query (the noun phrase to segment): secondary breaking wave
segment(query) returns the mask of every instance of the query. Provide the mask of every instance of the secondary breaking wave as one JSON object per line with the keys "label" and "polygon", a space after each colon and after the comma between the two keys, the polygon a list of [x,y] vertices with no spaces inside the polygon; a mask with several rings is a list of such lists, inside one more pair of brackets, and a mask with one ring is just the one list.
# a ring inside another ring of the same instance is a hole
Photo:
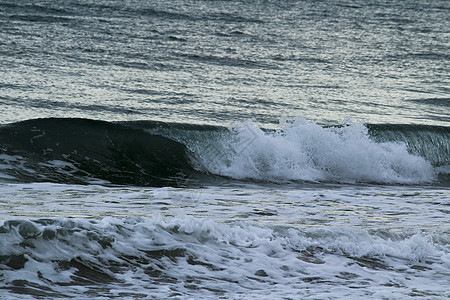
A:
{"label": "secondary breaking wave", "polygon": [[[298,293],[318,283],[327,283],[331,287],[351,288],[355,286],[364,286],[364,282],[386,278],[395,281],[406,273],[395,274],[400,265],[415,284],[424,281],[424,272],[431,272],[445,286],[445,276],[437,276],[440,271],[447,270],[449,263],[448,240],[437,235],[413,234],[397,234],[383,231],[371,233],[361,229],[311,229],[275,228],[246,225],[222,224],[190,217],[165,219],[159,216],[151,218],[108,218],[101,220],[94,220],[58,218],[29,220],[23,219],[0,221],[0,267],[2,271],[0,293],[27,294],[42,298],[77,297],[83,295],[108,297],[127,296],[135,298],[149,293],[158,298],[179,295],[191,295],[201,288],[208,297],[248,292],[294,293],[298,298]],[[435,291],[435,295],[444,295],[442,289]],[[336,265],[336,258],[343,262]]]}
{"label": "secondary breaking wave", "polygon": [[50,119],[31,120],[0,126],[0,181],[38,182],[44,181],[83,184],[108,184],[154,186],[178,186],[217,175],[224,179],[253,180],[278,183],[311,181],[316,182],[402,184],[448,184],[450,153],[450,129],[446,127],[384,124],[380,125],[351,124],[328,127],[300,118],[280,124],[280,130],[269,130],[258,127],[251,121],[226,127],[144,121],[116,123],[83,119]]}

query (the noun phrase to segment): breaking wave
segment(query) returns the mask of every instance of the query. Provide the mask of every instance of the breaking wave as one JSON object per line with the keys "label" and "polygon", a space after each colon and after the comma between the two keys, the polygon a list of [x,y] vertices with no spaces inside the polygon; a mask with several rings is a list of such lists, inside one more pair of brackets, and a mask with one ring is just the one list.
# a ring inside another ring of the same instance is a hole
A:
{"label": "breaking wave", "polygon": [[0,180],[7,181],[36,182],[43,181],[86,184],[90,183],[152,186],[180,186],[180,179],[198,178],[203,179],[213,175],[240,180],[252,180],[281,183],[302,181],[348,183],[415,184],[448,183],[450,152],[450,129],[446,127],[401,125],[365,125],[361,123],[327,127],[299,118],[293,121],[281,123],[279,130],[269,130],[258,127],[252,122],[233,125],[228,128],[187,124],[177,124],[148,121],[115,123],[82,119],[39,119],[4,125],[0,129]]}

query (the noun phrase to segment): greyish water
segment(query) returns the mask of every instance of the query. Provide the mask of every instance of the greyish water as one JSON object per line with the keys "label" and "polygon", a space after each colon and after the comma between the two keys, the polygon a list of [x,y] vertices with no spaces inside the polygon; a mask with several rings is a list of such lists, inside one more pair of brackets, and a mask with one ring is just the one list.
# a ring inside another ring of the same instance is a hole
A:
{"label": "greyish water", "polygon": [[449,220],[450,122],[450,5],[449,1],[112,1],[0,1],[0,299],[94,298],[147,299],[157,298],[296,299],[370,298],[375,299],[447,299],[450,295],[450,225]]}

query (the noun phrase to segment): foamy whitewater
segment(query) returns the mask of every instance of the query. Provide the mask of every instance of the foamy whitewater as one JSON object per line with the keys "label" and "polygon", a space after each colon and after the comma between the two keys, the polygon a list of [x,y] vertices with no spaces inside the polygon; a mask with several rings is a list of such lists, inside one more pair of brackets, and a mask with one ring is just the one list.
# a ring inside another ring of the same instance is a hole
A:
{"label": "foamy whitewater", "polygon": [[0,1],[0,299],[436,299],[450,299],[450,179],[449,1],[199,1],[40,1]]}
{"label": "foamy whitewater", "polygon": [[[7,221],[2,224],[2,248],[9,244],[9,253],[1,253],[15,258],[9,264],[21,269],[4,270],[3,275],[13,282],[33,282],[32,288],[37,289],[51,281],[54,289],[36,294],[47,297],[76,296],[82,294],[110,297],[141,297],[150,294],[155,297],[196,295],[200,289],[203,298],[226,296],[231,298],[254,297],[324,297],[363,297],[368,295],[378,298],[402,298],[406,292],[423,296],[444,295],[443,290],[449,279],[444,277],[449,268],[448,241],[434,240],[433,235],[415,234],[390,234],[380,231],[372,234],[362,229],[299,229],[279,227],[271,228],[242,224],[228,225],[192,217],[165,219],[158,216],[152,218],[131,217],[119,219],[110,217],[95,222],[82,219],[51,219],[36,221]],[[317,285],[327,286],[327,289],[311,292]],[[17,245],[28,243],[28,251]],[[408,285],[415,288],[408,291]]]}
{"label": "foamy whitewater", "polygon": [[[206,170],[215,174],[241,179],[255,179],[274,182],[297,181],[358,182],[391,183],[422,183],[431,182],[435,175],[431,164],[422,157],[408,153],[405,142],[387,142],[377,143],[371,140],[368,134],[368,129],[362,124],[353,124],[342,127],[325,128],[313,122],[309,122],[302,118],[298,118],[291,123],[282,124],[282,129],[274,132],[265,132],[251,122],[231,128],[235,135],[227,138],[232,141],[222,145],[216,145],[216,151],[210,151],[206,153],[200,153],[200,163]],[[208,151],[211,147],[204,147]]]}

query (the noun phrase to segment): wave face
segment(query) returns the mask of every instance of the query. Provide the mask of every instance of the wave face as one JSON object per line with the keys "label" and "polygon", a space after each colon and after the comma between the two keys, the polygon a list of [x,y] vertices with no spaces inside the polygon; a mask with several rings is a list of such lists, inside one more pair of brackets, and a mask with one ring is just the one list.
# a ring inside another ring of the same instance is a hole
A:
{"label": "wave face", "polygon": [[[276,297],[290,295],[294,297],[307,296],[310,288],[325,285],[319,294],[324,298],[335,297],[343,298],[353,289],[353,293],[378,293],[382,286],[389,297],[402,298],[406,290],[412,293],[415,289],[429,291],[426,295],[445,296],[445,271],[449,265],[448,239],[437,235],[392,233],[384,231],[370,233],[362,229],[304,229],[259,227],[246,224],[234,225],[223,224],[190,217],[165,219],[158,216],[152,218],[108,218],[98,221],[94,220],[58,218],[30,220],[17,219],[0,222],[0,263],[2,285],[0,291],[31,295],[40,298],[79,297],[83,295],[91,297],[125,297],[138,298],[150,294],[158,298],[197,294],[200,289],[204,298],[215,298],[219,296],[238,297],[250,292],[256,294],[268,293]],[[373,298],[383,298],[387,295],[373,294]],[[380,286],[366,283],[376,281]]]}
{"label": "wave face", "polygon": [[103,183],[145,185],[155,186],[162,185],[170,185],[179,173],[187,172],[191,168],[188,164],[186,146],[164,137],[149,134],[140,129],[132,129],[126,126],[106,122],[83,119],[37,119],[8,125],[0,128],[0,171],[5,179],[15,179],[26,182],[47,181],[53,182],[86,184],[91,183]]}
{"label": "wave face", "polygon": [[44,181],[70,183],[128,184],[146,186],[177,186],[194,178],[202,179],[212,175],[241,180],[254,180],[277,183],[303,181],[347,183],[414,184],[448,183],[450,152],[449,148],[450,128],[429,126],[379,125],[352,124],[341,126],[327,127],[299,118],[293,121],[281,123],[281,130],[264,130],[250,122],[234,125],[229,128],[184,124],[176,124],[147,121],[114,123],[81,119],[37,119],[6,125],[0,128],[0,178],[13,181],[32,182]]}

